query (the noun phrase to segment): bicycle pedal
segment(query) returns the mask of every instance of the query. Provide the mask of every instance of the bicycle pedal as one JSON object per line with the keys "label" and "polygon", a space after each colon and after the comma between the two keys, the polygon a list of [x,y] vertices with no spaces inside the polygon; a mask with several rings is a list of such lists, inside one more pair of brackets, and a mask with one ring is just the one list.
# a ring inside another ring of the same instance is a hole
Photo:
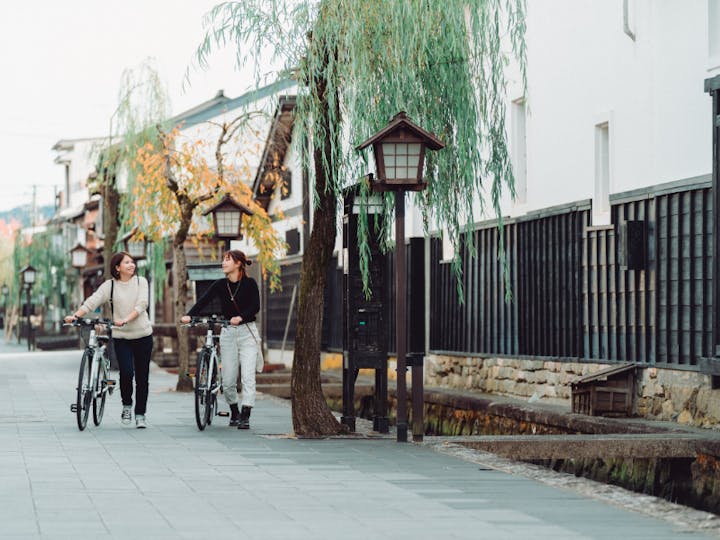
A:
{"label": "bicycle pedal", "polygon": [[218,411],[217,414],[219,416],[225,417],[229,416],[229,412],[227,411]]}
{"label": "bicycle pedal", "polygon": [[71,405],[70,403],[70,409],[73,413],[77,412],[77,405],[76,403],[72,403]]}

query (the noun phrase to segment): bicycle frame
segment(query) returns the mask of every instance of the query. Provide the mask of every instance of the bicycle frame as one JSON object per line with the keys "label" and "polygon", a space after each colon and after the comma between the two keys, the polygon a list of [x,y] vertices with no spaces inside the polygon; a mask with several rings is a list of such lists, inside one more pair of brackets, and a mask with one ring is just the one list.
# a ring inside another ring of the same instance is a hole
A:
{"label": "bicycle frame", "polygon": [[[109,367],[109,359],[106,354],[107,346],[105,342],[110,337],[98,336],[95,328],[95,324],[103,324],[109,331],[112,327],[112,321],[101,319],[94,320],[90,319],[77,319],[70,326],[85,327],[90,329],[87,341],[83,353],[78,380],[77,393],[77,401],[70,406],[71,411],[77,415],[78,427],[81,431],[85,429],[90,409],[92,405],[94,424],[99,426],[103,417],[106,396],[112,393],[116,381],[108,379]],[[100,381],[101,372],[104,373]]]}
{"label": "bicycle frame", "polygon": [[212,417],[216,414],[224,417],[227,413],[217,412],[217,396],[222,387],[222,369],[219,361],[218,346],[219,336],[214,334],[214,325],[221,325],[227,328],[229,321],[214,316],[205,318],[192,318],[190,323],[183,325],[191,327],[201,324],[207,325],[207,331],[205,337],[205,342],[199,355],[195,376],[195,411],[196,423],[201,431],[212,422]]}

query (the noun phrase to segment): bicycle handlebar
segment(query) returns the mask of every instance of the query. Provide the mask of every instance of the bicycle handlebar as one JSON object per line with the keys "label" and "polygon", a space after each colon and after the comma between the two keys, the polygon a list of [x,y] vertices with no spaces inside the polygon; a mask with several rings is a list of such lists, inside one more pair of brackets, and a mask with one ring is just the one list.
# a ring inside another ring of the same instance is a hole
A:
{"label": "bicycle handlebar", "polygon": [[230,320],[219,317],[212,315],[213,316],[201,317],[191,317],[191,321],[188,323],[183,323],[179,326],[186,327],[194,327],[200,325],[221,325],[225,327],[231,326]]}
{"label": "bicycle handlebar", "polygon": [[118,328],[113,325],[113,321],[111,319],[101,318],[92,318],[80,317],[82,318],[77,318],[71,323],[64,323],[63,326],[86,327],[92,327],[96,325],[102,325],[109,329]]}

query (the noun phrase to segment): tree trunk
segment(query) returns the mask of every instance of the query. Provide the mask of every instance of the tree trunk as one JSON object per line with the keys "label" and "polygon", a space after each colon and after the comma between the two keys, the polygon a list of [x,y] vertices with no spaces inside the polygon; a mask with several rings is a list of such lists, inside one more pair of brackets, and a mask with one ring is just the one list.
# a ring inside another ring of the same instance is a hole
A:
{"label": "tree trunk", "polygon": [[[295,434],[302,437],[319,437],[341,433],[348,430],[336,420],[322,393],[320,373],[320,352],[326,281],[336,237],[336,197],[333,189],[328,189],[329,180],[322,162],[331,163],[332,147],[328,137],[323,148],[314,148],[315,177],[318,200],[308,247],[303,256],[299,292],[297,322],[291,383],[292,417]],[[317,121],[322,123],[328,133],[334,128],[330,126],[329,114],[327,112]],[[321,79],[317,84],[318,94],[326,99],[326,86]]]}
{"label": "tree trunk", "polygon": [[184,239],[179,239],[177,234],[173,243],[173,265],[172,272],[174,296],[174,316],[177,330],[178,350],[178,379],[176,389],[178,391],[193,391],[193,383],[192,378],[188,375],[189,369],[189,357],[188,332],[186,327],[181,327],[180,322],[181,317],[186,314],[187,282],[187,269],[186,258],[184,248]]}
{"label": "tree trunk", "polygon": [[107,170],[102,186],[103,206],[102,224],[103,230],[104,255],[103,268],[105,279],[111,278],[110,260],[114,251],[114,246],[117,240],[118,233],[119,195],[116,186],[114,175],[108,176]]}

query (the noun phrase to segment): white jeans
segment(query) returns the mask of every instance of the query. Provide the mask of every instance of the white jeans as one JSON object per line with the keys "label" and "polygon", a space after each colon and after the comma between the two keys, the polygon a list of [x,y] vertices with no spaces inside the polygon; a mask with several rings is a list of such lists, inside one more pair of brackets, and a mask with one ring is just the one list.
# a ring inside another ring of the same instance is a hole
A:
{"label": "white jeans", "polygon": [[236,404],[238,400],[237,388],[238,370],[241,369],[242,399],[242,406],[254,407],[256,391],[255,370],[258,345],[256,341],[258,334],[255,322],[235,326],[230,326],[221,330],[220,339],[220,353],[222,368],[223,394],[228,404]]}

